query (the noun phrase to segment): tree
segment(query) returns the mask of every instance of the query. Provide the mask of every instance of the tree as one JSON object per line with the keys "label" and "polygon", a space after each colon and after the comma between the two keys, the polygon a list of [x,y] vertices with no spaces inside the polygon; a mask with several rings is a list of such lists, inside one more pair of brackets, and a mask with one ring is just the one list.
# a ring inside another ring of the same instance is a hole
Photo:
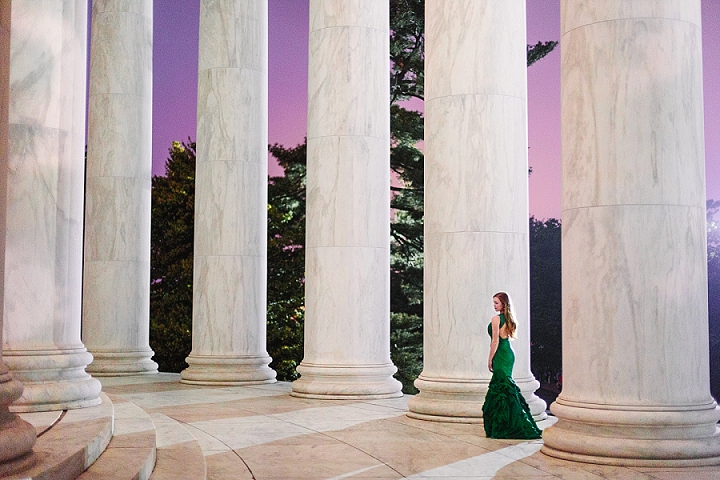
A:
{"label": "tree", "polygon": [[530,217],[529,221],[530,269],[531,360],[533,373],[540,379],[551,377],[560,372],[562,367],[562,310],[560,301],[562,292],[561,279],[561,224],[556,218],[543,221]]}
{"label": "tree", "polygon": [[[402,382],[404,393],[417,393],[413,382],[422,369],[423,293],[423,242],[424,162],[423,152],[418,148],[418,144],[424,137],[423,114],[403,107],[402,102],[412,99],[424,100],[424,0],[390,0],[391,118],[391,169],[399,180],[400,186],[392,187],[393,197],[390,203],[394,213],[394,220],[391,225],[391,358],[398,368],[397,378]],[[556,46],[558,42],[550,41],[527,46],[527,66],[531,65],[550,53]]]}
{"label": "tree", "polygon": [[192,294],[194,226],[193,221],[195,193],[195,144],[188,139],[187,143],[173,142],[165,167],[165,176],[152,176],[151,268],[150,305],[150,344],[155,352],[154,360],[159,364],[160,372],[179,372],[188,366],[184,361],[192,348]]}
{"label": "tree", "polygon": [[268,296],[267,323],[267,344],[268,352],[273,359],[270,366],[275,369],[279,380],[293,380],[299,377],[295,369],[303,357],[304,295],[305,261],[306,144],[304,143],[292,149],[288,149],[276,144],[270,147],[270,152],[284,169],[284,176],[270,177],[268,189],[268,219],[267,274]]}

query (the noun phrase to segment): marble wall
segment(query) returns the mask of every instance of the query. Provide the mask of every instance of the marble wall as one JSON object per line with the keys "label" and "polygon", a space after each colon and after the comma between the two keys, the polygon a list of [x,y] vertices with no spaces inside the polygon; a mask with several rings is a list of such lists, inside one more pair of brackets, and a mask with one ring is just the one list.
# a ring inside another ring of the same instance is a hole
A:
{"label": "marble wall", "polygon": [[195,225],[193,307],[193,349],[187,360],[190,367],[182,372],[182,381],[186,383],[207,384],[265,383],[275,381],[275,372],[267,366],[271,360],[266,351],[267,189],[267,2],[262,0],[202,0],[200,21]]}
{"label": "marble wall", "polygon": [[562,52],[563,235],[562,242],[563,318],[563,391],[551,409],[560,421],[544,432],[544,453],[567,459],[630,465],[682,465],[720,463],[720,411],[710,395],[709,386],[704,157],[700,1],[562,1]]}
{"label": "marble wall", "polygon": [[[2,360],[3,304],[0,302],[0,463],[8,462],[23,456],[31,451],[36,439],[36,432],[32,425],[22,420],[16,415],[9,412],[9,405],[22,395],[23,387],[21,383],[15,380]],[[10,68],[10,27],[11,13],[10,2],[0,2],[0,232],[5,232],[6,226],[7,175],[8,167],[8,111]],[[5,242],[5,235],[0,233],[0,292],[4,292]],[[24,463],[22,459],[15,462]]]}
{"label": "marble wall", "polygon": [[80,339],[84,175],[87,2],[80,0],[12,0],[9,111],[9,138],[4,307],[4,359],[16,378],[26,383],[23,395],[12,408],[20,411],[76,408],[100,403],[100,383],[84,371],[92,359]]}
{"label": "marble wall", "polygon": [[88,117],[88,140],[86,186],[82,340],[95,358],[87,370],[95,375],[122,375],[157,372],[157,364],[151,360],[153,353],[149,346],[150,226],[151,197],[152,77],[153,1],[119,2],[112,0],[94,0],[92,12],[92,31]]}
{"label": "marble wall", "polygon": [[293,395],[328,398],[389,397],[401,395],[401,384],[391,376],[396,370],[390,359],[389,264],[389,80],[388,69],[389,47],[389,6],[387,0],[365,1],[310,0],[307,166],[306,302],[304,359],[298,368],[301,378],[293,383]]}
{"label": "marble wall", "polygon": [[499,291],[508,291],[518,324],[514,376],[537,419],[545,418],[545,403],[532,393],[540,386],[529,369],[529,248],[528,217],[527,106],[525,47],[525,2],[521,0],[476,2],[427,0],[426,5],[425,137],[425,218],[424,369],[415,384],[421,393],[409,401],[410,416],[430,420],[480,422],[484,397],[491,375],[487,368],[490,339],[486,328],[493,314],[492,295]]}

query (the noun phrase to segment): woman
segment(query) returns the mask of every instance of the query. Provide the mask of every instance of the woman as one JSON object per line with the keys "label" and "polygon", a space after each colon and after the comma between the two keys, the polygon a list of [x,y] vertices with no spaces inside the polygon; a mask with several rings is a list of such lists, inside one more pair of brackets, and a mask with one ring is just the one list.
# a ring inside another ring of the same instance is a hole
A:
{"label": "woman", "polygon": [[512,378],[512,372],[515,356],[509,342],[509,337],[514,337],[516,325],[510,309],[508,294],[500,292],[493,296],[494,309],[499,315],[494,316],[488,326],[488,333],[491,337],[491,345],[488,363],[492,376],[483,408],[484,427],[487,438],[522,439],[536,439],[541,437],[541,433],[532,417],[528,406],[519,389]]}

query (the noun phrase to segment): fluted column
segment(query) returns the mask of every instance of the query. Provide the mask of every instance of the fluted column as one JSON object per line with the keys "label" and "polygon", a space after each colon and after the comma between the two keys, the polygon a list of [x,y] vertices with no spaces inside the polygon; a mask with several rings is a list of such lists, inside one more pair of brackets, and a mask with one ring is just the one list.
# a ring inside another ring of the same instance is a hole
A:
{"label": "fluted column", "polygon": [[293,395],[324,398],[376,398],[401,396],[401,384],[391,376],[397,371],[390,359],[389,264],[389,146],[389,6],[387,0],[360,2],[356,0],[310,0],[307,166],[306,302],[304,358],[298,370],[302,377],[293,383]]}
{"label": "fluted column", "polygon": [[709,391],[707,279],[700,0],[641,1],[599,0],[580,2],[563,0],[561,45],[563,177],[563,391],[551,408],[560,421],[545,431],[543,453],[562,458],[608,464],[658,466],[720,464],[720,412]]}
{"label": "fluted column", "polygon": [[487,368],[490,339],[486,328],[493,314],[491,297],[499,291],[508,291],[518,324],[514,376],[526,398],[536,419],[544,418],[545,403],[533,394],[539,385],[529,370],[529,266],[526,51],[525,40],[525,0],[495,0],[479,2],[427,0],[425,8],[426,23],[425,118],[425,203],[424,370],[415,383],[420,393],[409,401],[410,416],[427,420],[469,422],[481,422],[483,403],[491,375]]}
{"label": "fluted column", "polygon": [[234,384],[275,382],[275,372],[267,366],[271,360],[266,351],[267,137],[267,0],[202,0],[200,16],[197,145],[193,304],[193,349],[187,360],[189,367],[182,372],[182,382],[196,384]]}
{"label": "fluted column", "polygon": [[96,376],[157,373],[157,364],[150,359],[154,354],[149,345],[150,231],[151,194],[152,82],[152,53],[153,1],[118,2],[114,0],[94,0],[92,11],[92,31],[88,117],[88,144],[86,186],[82,340],[95,359],[87,370]]}
{"label": "fluted column", "polygon": [[[34,427],[9,411],[9,405],[21,396],[23,388],[21,383],[13,379],[2,359],[2,330],[3,318],[2,313],[3,305],[0,301],[0,463],[14,461],[18,463],[25,463],[21,460],[32,455],[24,455],[31,451],[36,439],[36,433]],[[0,8],[0,293],[4,292],[5,240],[7,189],[8,153],[8,115],[10,56],[10,35],[11,5],[9,1],[0,1]]]}
{"label": "fluted column", "polygon": [[85,367],[93,360],[81,341],[82,235],[84,180],[85,90],[87,23],[87,2],[83,0],[12,0],[9,128],[9,170],[8,175],[4,307],[4,359],[14,376],[25,384],[23,395],[12,407],[16,411],[57,410],[99,404],[100,383],[85,372]]}

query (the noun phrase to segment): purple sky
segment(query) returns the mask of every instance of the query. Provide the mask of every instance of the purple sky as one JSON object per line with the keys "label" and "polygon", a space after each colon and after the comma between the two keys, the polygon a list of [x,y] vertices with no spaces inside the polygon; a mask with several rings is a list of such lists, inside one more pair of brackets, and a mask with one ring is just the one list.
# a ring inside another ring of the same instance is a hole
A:
{"label": "purple sky", "polygon": [[[163,174],[169,146],[173,140],[195,139],[199,0],[155,0],[154,9],[153,174]],[[302,141],[306,133],[308,0],[269,0],[269,143],[279,143],[291,148]],[[528,69],[529,164],[534,168],[530,180],[530,213],[539,218],[560,217],[561,204],[560,127],[560,57],[557,49],[547,57]],[[720,0],[702,0],[707,197],[720,200],[720,53]],[[527,43],[559,39],[560,30],[559,13],[560,0],[527,0]],[[271,164],[269,170],[271,175],[279,173],[278,166]]]}

